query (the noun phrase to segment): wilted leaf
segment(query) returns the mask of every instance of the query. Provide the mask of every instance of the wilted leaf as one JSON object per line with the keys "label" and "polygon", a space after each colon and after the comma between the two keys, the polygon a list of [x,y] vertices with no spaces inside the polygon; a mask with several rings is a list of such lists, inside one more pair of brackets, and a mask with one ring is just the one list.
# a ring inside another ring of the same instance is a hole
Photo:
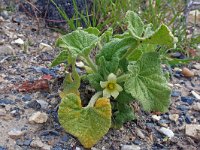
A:
{"label": "wilted leaf", "polygon": [[126,81],[124,86],[127,93],[128,92],[129,93],[140,102],[146,111],[151,111],[149,110],[158,111],[163,111],[161,112],[167,111],[170,101],[170,93],[171,91],[167,84],[166,78],[164,77],[160,64],[159,55],[155,53],[145,53],[147,54],[143,54],[142,58],[135,64],[130,65],[129,64],[128,69],[130,72],[130,78]]}
{"label": "wilted leaf", "polygon": [[110,99],[103,98],[99,98],[96,102],[94,107],[91,107],[85,108],[81,106],[81,101],[79,97],[77,95],[73,94],[69,94],[64,98],[62,100],[58,111],[59,121],[64,129],[71,134],[78,138],[82,145],[86,148],[90,148],[98,142],[108,131],[111,125],[111,106],[109,100]]}

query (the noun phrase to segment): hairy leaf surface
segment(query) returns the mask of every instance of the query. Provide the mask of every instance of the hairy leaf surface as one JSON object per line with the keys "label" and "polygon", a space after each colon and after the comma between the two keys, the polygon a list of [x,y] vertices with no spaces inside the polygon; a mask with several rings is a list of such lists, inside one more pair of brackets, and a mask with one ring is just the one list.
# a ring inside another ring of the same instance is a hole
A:
{"label": "hairy leaf surface", "polygon": [[59,38],[56,43],[57,46],[61,46],[61,47],[65,46],[71,53],[71,54],[75,56],[80,55],[89,55],[90,52],[95,46],[98,41],[99,38],[93,34],[89,34],[88,32],[81,30],[77,30],[70,33]]}
{"label": "hairy leaf surface", "polygon": [[155,53],[147,53],[142,56],[142,58],[135,64],[133,64],[128,66],[128,70],[129,70],[131,75],[129,79],[125,82],[125,91],[129,93],[140,102],[146,111],[152,111],[150,110],[166,112],[167,111],[170,101],[170,93],[171,91],[167,84],[166,78],[164,77],[160,64],[159,55]]}
{"label": "hairy leaf surface", "polygon": [[109,100],[110,99],[103,98],[99,98],[96,102],[94,107],[91,107],[85,108],[81,106],[81,101],[79,97],[74,94],[70,94],[63,98],[58,111],[59,120],[63,128],[68,132],[78,138],[81,143],[86,148],[90,148],[100,140],[108,131],[111,125],[111,106]]}
{"label": "hairy leaf surface", "polygon": [[136,13],[132,11],[128,11],[126,14],[126,20],[128,23],[128,29],[134,38],[139,39],[141,38],[139,37],[141,37],[144,30],[144,24],[141,19]]}

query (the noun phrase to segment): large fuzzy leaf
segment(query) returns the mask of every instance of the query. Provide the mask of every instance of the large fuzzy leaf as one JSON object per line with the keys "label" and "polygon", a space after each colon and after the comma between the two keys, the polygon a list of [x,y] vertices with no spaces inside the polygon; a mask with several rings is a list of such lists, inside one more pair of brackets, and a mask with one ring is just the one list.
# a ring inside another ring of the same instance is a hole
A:
{"label": "large fuzzy leaf", "polygon": [[127,11],[126,16],[126,20],[128,23],[128,29],[134,38],[139,39],[141,37],[144,30],[144,24],[141,19],[135,12],[131,11]]}
{"label": "large fuzzy leaf", "polygon": [[159,55],[155,53],[145,53],[137,63],[128,66],[128,70],[130,71],[130,77],[125,83],[125,91],[129,93],[140,102],[146,111],[151,111],[151,110],[164,112],[167,111],[170,101],[170,88],[168,87],[166,79],[163,74],[162,71],[160,64]]}
{"label": "large fuzzy leaf", "polygon": [[96,43],[97,43],[99,38],[93,34],[89,34],[88,32],[81,30],[77,30],[61,37],[57,40],[56,45],[60,47],[64,47],[68,49],[72,55],[73,54],[74,56],[81,55],[88,55],[92,49],[93,48],[95,47]]}
{"label": "large fuzzy leaf", "polygon": [[59,121],[64,129],[71,134],[78,138],[81,143],[86,148],[90,148],[100,140],[108,131],[111,125],[111,106],[109,101],[110,100],[105,98],[101,98],[97,100],[94,107],[91,107],[85,108],[81,106],[81,101],[79,97],[74,94],[70,94],[63,98],[58,111]]}

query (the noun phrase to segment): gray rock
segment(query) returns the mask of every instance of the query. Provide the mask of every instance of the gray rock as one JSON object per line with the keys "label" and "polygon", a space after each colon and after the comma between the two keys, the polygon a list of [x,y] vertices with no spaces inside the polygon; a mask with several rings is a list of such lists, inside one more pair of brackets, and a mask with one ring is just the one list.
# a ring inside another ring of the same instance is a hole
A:
{"label": "gray rock", "polygon": [[192,107],[192,109],[200,112],[200,103],[198,102],[199,103],[195,103]]}
{"label": "gray rock", "polygon": [[199,133],[200,129],[200,125],[198,124],[186,124],[185,130],[185,134],[188,136],[192,137],[198,140],[200,140],[200,131]]}
{"label": "gray rock", "polygon": [[8,134],[11,138],[16,139],[17,139],[23,136],[25,132],[20,130],[14,129],[10,131],[9,130]]}
{"label": "gray rock", "polygon": [[193,65],[195,69],[196,69],[200,70],[200,63],[196,63],[198,64]]}
{"label": "gray rock", "polygon": [[0,109],[0,117],[3,116],[7,115],[6,114],[6,111],[4,109]]}
{"label": "gray rock", "polygon": [[2,45],[4,46],[0,46],[0,55],[13,54],[15,54],[15,50],[9,45]]}
{"label": "gray rock", "polygon": [[42,109],[48,109],[48,103],[46,101],[42,100],[36,100],[41,106]]}
{"label": "gray rock", "polygon": [[38,148],[42,150],[50,150],[51,148],[52,147],[44,143],[38,138],[36,139],[35,139],[31,142],[30,146],[34,148]]}
{"label": "gray rock", "polygon": [[37,112],[33,114],[32,115],[29,119],[29,122],[32,123],[40,123],[38,124],[45,123],[47,121],[48,117],[49,116],[45,113],[39,112]]}
{"label": "gray rock", "polygon": [[141,138],[142,139],[146,138],[145,137],[145,136],[139,128],[135,128],[135,129],[137,136]]}
{"label": "gray rock", "polygon": [[133,144],[131,145],[123,145],[121,148],[121,150],[138,150],[142,149],[138,146]]}

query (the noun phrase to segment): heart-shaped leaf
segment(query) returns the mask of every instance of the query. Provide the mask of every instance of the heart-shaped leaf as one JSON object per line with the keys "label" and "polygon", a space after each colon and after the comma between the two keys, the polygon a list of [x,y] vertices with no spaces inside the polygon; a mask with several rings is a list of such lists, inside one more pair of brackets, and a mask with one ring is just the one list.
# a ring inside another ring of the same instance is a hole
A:
{"label": "heart-shaped leaf", "polygon": [[111,125],[111,107],[109,99],[103,98],[99,98],[96,102],[94,107],[82,107],[80,97],[72,93],[70,94],[69,94],[64,98],[62,100],[58,111],[59,121],[64,129],[71,134],[78,138],[82,145],[86,148],[90,148],[100,140],[108,131]]}

